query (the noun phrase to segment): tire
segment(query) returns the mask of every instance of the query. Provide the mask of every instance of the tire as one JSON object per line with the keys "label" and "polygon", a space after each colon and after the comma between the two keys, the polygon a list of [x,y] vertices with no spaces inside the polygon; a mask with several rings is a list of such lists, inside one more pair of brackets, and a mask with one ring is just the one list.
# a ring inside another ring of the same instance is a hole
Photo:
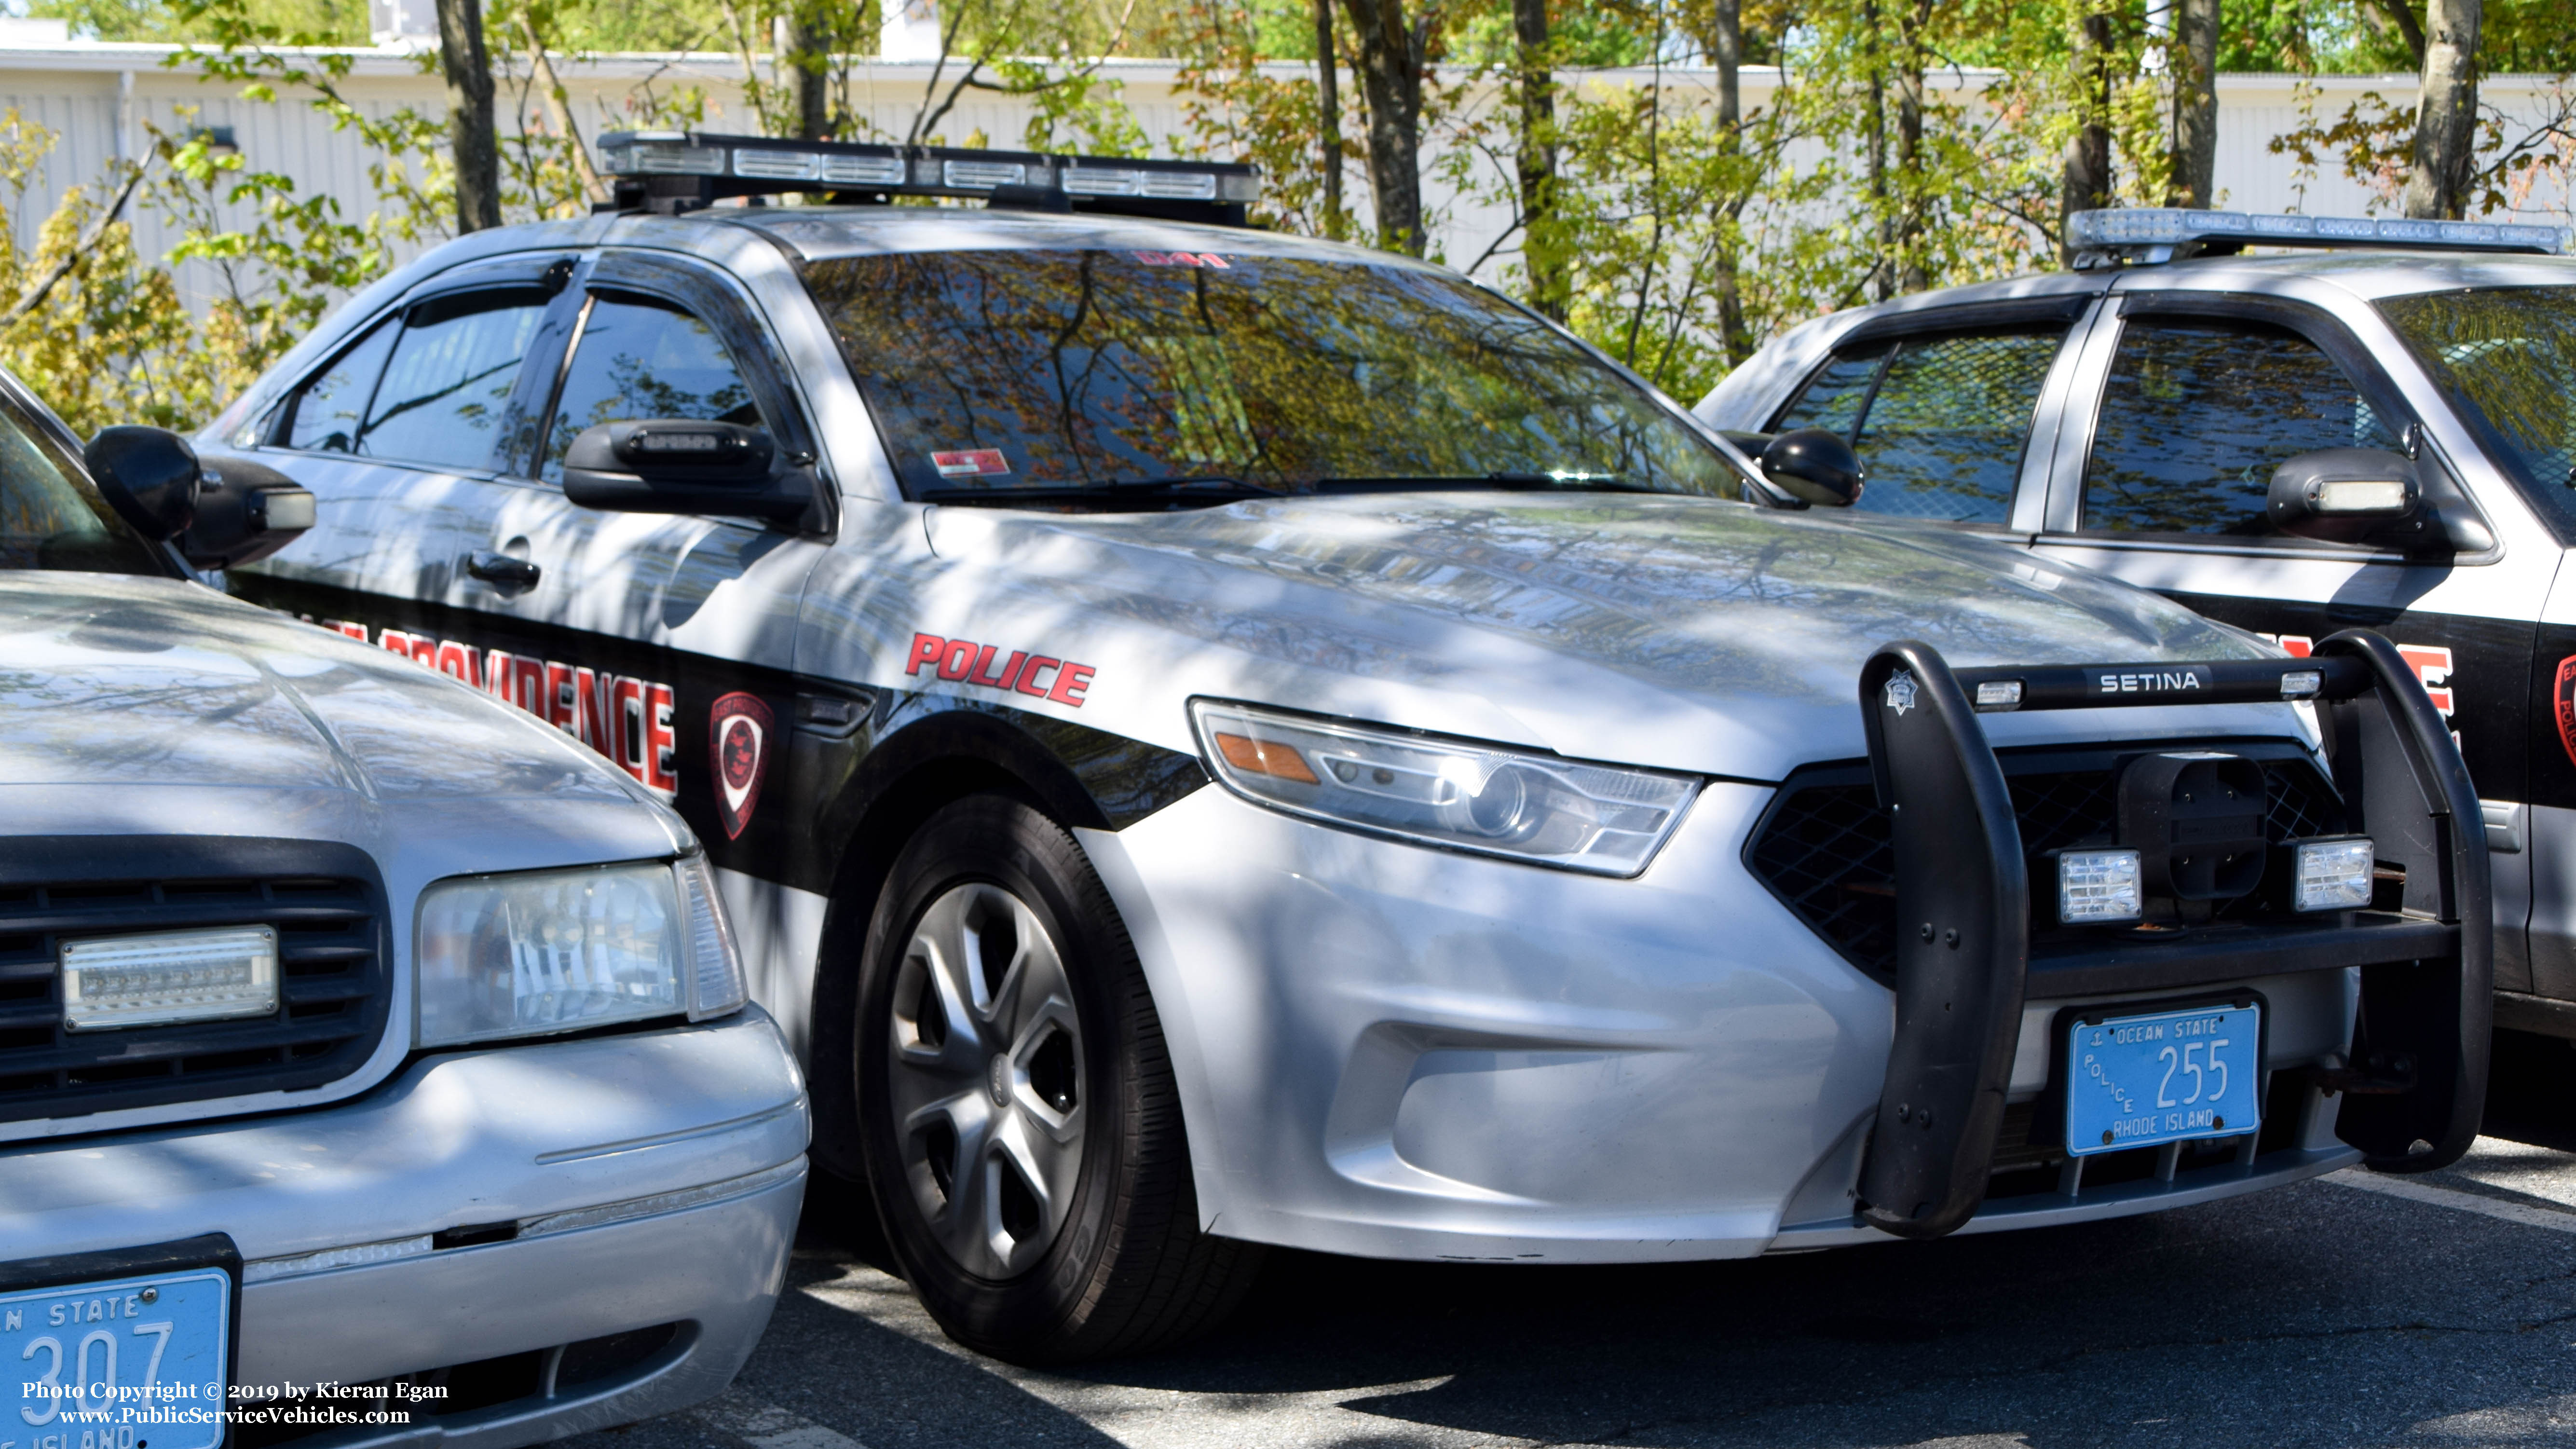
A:
{"label": "tire", "polygon": [[993,794],[954,802],[927,820],[895,860],[868,927],[854,1027],[856,1094],[870,1186],[894,1259],[932,1316],[952,1338],[981,1353],[1028,1366],[1156,1350],[1215,1326],[1239,1301],[1260,1260],[1258,1247],[1200,1234],[1177,1090],[1143,971],[1108,894],[1069,832],[1026,804]]}

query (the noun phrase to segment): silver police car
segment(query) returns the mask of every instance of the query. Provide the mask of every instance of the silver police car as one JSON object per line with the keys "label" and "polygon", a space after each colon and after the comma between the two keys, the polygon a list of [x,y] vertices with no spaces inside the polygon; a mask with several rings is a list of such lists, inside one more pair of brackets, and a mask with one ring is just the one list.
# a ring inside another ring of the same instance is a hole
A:
{"label": "silver police car", "polygon": [[257,558],[313,524],[311,495],[257,469],[205,475],[183,439],[145,428],[106,429],[87,449],[15,382],[0,376],[0,1365],[0,1444],[22,1449],[213,1449],[224,1442],[443,1443],[503,1449],[658,1414],[713,1396],[743,1363],[771,1313],[799,1209],[808,1126],[800,1075],[773,1023],[747,999],[741,963],[703,853],[681,819],[606,763],[489,699],[312,625],[224,597],[187,571]]}
{"label": "silver police car", "polygon": [[[2487,1030],[2486,857],[2446,849],[2446,823],[2478,809],[2437,716],[2386,642],[2356,631],[2298,660],[2160,598],[1985,541],[1891,528],[1816,503],[1850,496],[1849,447],[1812,429],[1753,460],[1556,327],[1442,267],[1241,226],[1249,167],[663,133],[603,137],[616,212],[466,236],[357,297],[199,438],[231,467],[276,469],[316,495],[316,527],[227,586],[509,701],[612,760],[705,838],[753,977],[813,1069],[819,1164],[864,1181],[906,1282],[961,1342],[1020,1361],[1060,1361],[1166,1345],[1223,1315],[1267,1245],[1407,1260],[1666,1262],[2015,1229],[2209,1202],[2366,1161],[2403,1171],[2452,1161],[2476,1130]],[[713,207],[785,191],[840,204]]]}
{"label": "silver police car", "polygon": [[2576,1038],[2576,581],[2562,567],[2576,534],[2576,269],[2557,227],[2132,209],[2078,215],[2078,270],[1932,292],[1831,315],[1790,331],[1747,361],[1696,407],[1698,416],[1759,450],[1781,432],[1824,428],[1856,446],[1869,472],[1857,511],[2000,541],[2144,586],[2304,655],[2316,639],[2356,625],[2385,633],[2417,672],[2449,725],[2481,796],[2494,888],[2498,1024]]}

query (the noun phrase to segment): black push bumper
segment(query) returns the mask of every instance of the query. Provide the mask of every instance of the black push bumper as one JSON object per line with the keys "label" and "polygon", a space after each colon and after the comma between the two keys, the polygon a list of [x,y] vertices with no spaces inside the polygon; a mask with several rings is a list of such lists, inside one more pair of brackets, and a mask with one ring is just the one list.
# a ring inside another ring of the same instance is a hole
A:
{"label": "black push bumper", "polygon": [[[2451,737],[2415,674],[2381,636],[2356,629],[2321,641],[2310,659],[1952,670],[1930,645],[1906,640],[1881,647],[1863,669],[1860,693],[1878,802],[1891,816],[1898,916],[1897,1021],[1885,1085],[1858,1185],[1863,1220],[1900,1237],[1935,1238],[1965,1225],[1984,1200],[2027,998],[2180,990],[2291,970],[2361,967],[2362,1003],[2350,1069],[2335,1131],[2383,1171],[2428,1171],[2457,1161],[2473,1140],[2482,1113],[2492,1004],[2490,885],[2479,803]],[[2031,874],[2007,782],[1976,715],[2003,710],[2269,702],[2315,700],[2347,832],[2371,836],[2381,865],[2403,869],[2402,897],[2372,909],[2217,933],[2176,931],[2170,941],[2064,931],[2034,955]]]}

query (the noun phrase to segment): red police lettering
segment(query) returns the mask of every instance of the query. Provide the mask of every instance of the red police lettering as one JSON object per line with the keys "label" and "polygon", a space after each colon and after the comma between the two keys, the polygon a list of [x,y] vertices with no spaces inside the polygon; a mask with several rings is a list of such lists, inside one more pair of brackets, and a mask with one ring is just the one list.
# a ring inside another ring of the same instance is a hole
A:
{"label": "red police lettering", "polygon": [[1023,649],[1007,649],[1002,645],[916,632],[912,639],[906,675],[918,678],[926,666],[936,665],[937,678],[1001,692],[1012,692],[1080,708],[1096,669]]}

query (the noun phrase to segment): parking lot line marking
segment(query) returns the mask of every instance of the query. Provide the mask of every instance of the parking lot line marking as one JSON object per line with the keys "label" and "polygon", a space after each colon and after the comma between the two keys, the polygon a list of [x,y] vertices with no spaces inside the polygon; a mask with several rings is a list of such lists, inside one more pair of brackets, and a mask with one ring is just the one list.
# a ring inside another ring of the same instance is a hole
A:
{"label": "parking lot line marking", "polygon": [[2489,1217],[2517,1224],[2561,1233],[2576,1234],[2576,1214],[2550,1210],[2399,1178],[2373,1174],[2358,1168],[2346,1168],[2323,1176],[2318,1181]]}
{"label": "parking lot line marking", "polygon": [[690,1413],[707,1427],[743,1440],[754,1449],[867,1449],[862,1442],[752,1396],[738,1388],[732,1388]]}

